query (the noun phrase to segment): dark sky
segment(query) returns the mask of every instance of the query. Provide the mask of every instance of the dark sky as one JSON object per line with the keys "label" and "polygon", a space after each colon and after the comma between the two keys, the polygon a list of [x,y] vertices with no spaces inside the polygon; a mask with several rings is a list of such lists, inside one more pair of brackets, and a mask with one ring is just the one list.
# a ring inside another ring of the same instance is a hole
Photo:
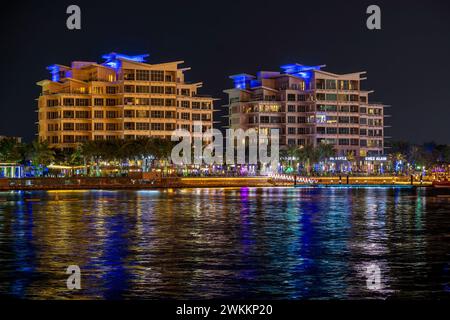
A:
{"label": "dark sky", "polygon": [[[49,77],[45,67],[53,63],[68,64],[73,60],[101,61],[101,54],[113,51],[129,54],[150,53],[149,63],[181,59],[193,69],[186,74],[189,81],[203,81],[205,85],[201,93],[225,99],[222,90],[231,86],[228,75],[244,72],[253,74],[259,70],[278,70],[280,65],[288,63],[327,64],[326,70],[338,73],[366,71],[368,79],[363,84],[364,88],[376,90],[371,97],[372,101],[380,101],[392,106],[387,112],[393,116],[387,122],[393,127],[386,132],[395,140],[407,140],[420,143],[433,140],[439,143],[450,143],[450,0],[408,1],[305,1],[301,0],[289,1],[278,0],[266,1],[152,1],[72,1],[12,1],[17,4],[2,4],[1,19],[2,56],[0,134],[23,136],[27,140],[32,140],[36,132],[36,100],[41,89],[34,83]],[[378,4],[382,11],[382,30],[372,32],[366,28],[366,7],[371,4]],[[82,12],[82,31],[69,31],[66,27],[66,7],[72,4],[80,5]],[[223,100],[216,103],[216,108],[222,109]]]}

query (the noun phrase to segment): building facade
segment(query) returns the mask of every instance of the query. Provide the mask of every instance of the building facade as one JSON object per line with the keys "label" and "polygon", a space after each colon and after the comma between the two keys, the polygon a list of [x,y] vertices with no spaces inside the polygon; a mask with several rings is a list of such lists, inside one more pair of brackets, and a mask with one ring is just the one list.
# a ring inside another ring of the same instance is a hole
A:
{"label": "building facade", "polygon": [[147,55],[130,56],[116,53],[110,53],[102,57],[106,60],[102,63],[78,61],[72,62],[71,66],[53,65],[47,68],[51,74],[51,79],[38,82],[42,89],[42,93],[38,99],[38,131],[40,141],[47,141],[53,147],[64,149],[73,149],[80,143],[90,140],[133,139],[150,136],[169,139],[174,129],[184,129],[192,132],[194,122],[201,122],[203,132],[213,126],[213,98],[196,94],[203,83],[185,83],[184,72],[191,68],[180,68],[181,61],[156,64],[145,63]]}
{"label": "building facade", "polygon": [[310,144],[316,146],[321,143],[327,143],[333,145],[339,156],[345,157],[351,155],[358,158],[382,155],[384,150],[384,105],[377,103],[369,103],[369,95],[371,91],[361,90],[361,82],[366,79],[363,72],[344,74],[334,74],[321,69],[326,66],[305,66],[298,63],[281,66],[282,72],[261,71],[255,76],[247,74],[238,74],[229,77],[234,81],[234,88],[223,91],[228,94],[229,100],[225,106],[228,110],[229,127],[235,129],[239,128],[246,129],[253,128],[259,132],[269,134],[271,129],[278,129],[280,134],[280,147],[285,147],[291,145],[305,145]]}

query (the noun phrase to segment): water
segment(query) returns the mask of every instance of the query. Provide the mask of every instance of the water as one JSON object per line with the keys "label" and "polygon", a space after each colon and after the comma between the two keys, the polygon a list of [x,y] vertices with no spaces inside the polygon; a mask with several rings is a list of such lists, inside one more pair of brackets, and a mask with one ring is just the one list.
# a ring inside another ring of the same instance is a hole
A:
{"label": "water", "polygon": [[[147,191],[70,191],[0,192],[0,295],[38,299],[134,299],[191,299],[214,298],[293,299],[422,298],[450,298],[450,198],[436,196],[431,190],[379,189],[341,189],[244,188],[240,189],[190,189]],[[81,269],[81,290],[71,291],[66,288],[66,267],[77,264]],[[370,264],[379,267],[381,284],[376,291],[367,287],[367,268]],[[39,198],[40,202],[26,202],[23,198]]]}

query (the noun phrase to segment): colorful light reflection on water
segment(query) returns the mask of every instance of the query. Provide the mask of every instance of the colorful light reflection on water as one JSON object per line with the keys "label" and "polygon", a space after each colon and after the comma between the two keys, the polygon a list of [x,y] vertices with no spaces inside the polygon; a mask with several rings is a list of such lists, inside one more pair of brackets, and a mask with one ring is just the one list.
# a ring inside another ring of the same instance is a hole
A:
{"label": "colorful light reflection on water", "polygon": [[[450,225],[450,198],[437,196],[426,190],[388,189],[349,189],[244,188],[240,189],[191,189],[148,191],[98,191],[0,192],[0,294],[28,298],[104,298],[108,299],[211,298],[295,299],[414,298],[449,297]],[[82,272],[82,290],[70,292],[66,287],[66,267],[74,264],[79,265]],[[381,288],[375,291],[367,289],[365,270],[372,263],[381,269]],[[25,198],[36,198],[40,201],[24,201]]]}

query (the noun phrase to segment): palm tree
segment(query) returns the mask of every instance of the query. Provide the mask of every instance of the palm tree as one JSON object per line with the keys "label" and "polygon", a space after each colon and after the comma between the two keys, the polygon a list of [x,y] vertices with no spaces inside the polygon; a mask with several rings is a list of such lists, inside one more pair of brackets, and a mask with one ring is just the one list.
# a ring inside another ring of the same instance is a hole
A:
{"label": "palm tree", "polygon": [[49,147],[49,145],[47,141],[41,142],[36,140],[32,142],[31,149],[31,161],[33,165],[37,167],[38,175],[42,174],[42,169],[52,163],[55,159],[55,151]]}
{"label": "palm tree", "polygon": [[307,175],[310,175],[311,171],[311,164],[316,163],[318,159],[318,154],[316,149],[312,144],[308,144],[299,149],[298,156],[301,162],[304,163],[304,167],[306,167]]}
{"label": "palm tree", "polygon": [[18,142],[15,139],[11,138],[5,138],[1,140],[0,141],[0,161],[9,162],[24,162],[25,158],[26,145]]}

